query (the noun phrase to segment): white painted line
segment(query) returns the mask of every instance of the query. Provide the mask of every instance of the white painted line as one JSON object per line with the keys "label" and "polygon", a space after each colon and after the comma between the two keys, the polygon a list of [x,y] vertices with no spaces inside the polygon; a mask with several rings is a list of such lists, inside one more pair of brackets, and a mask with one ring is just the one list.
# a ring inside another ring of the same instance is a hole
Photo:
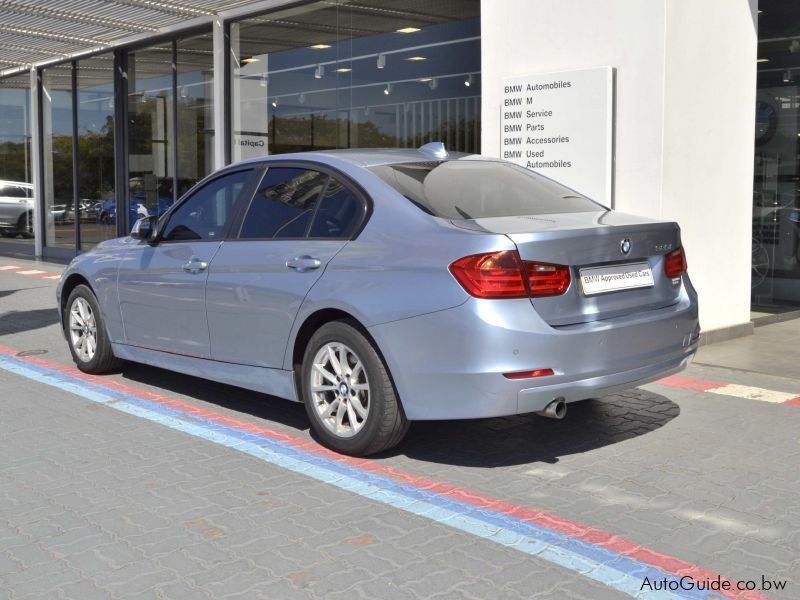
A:
{"label": "white painted line", "polygon": [[782,403],[797,398],[797,394],[783,392],[748,386],[736,384],[728,384],[720,387],[705,390],[706,392],[768,402],[775,403]]}
{"label": "white painted line", "polygon": [[61,279],[61,275],[59,274],[57,275],[52,275],[43,277],[43,279]]}
{"label": "white painted line", "polygon": [[19,274],[28,275],[36,275],[45,273],[45,271],[37,270],[26,270],[24,271],[20,271],[16,272]]}
{"label": "white painted line", "polygon": [[6,265],[4,266],[0,266],[0,270],[16,270],[21,268],[21,267],[10,265]]}

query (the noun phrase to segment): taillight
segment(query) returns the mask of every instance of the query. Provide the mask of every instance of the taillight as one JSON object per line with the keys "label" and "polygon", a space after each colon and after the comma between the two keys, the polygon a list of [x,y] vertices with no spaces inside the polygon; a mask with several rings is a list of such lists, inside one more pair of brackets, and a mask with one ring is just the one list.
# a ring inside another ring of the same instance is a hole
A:
{"label": "taillight", "polygon": [[468,293],[476,297],[496,299],[503,298],[519,298],[527,296],[527,289],[523,280],[521,266],[521,261],[516,251],[501,251],[501,252],[472,255],[459,259],[449,266],[450,271]]}
{"label": "taillight", "polygon": [[666,276],[670,278],[675,278],[679,277],[687,271],[687,263],[685,253],[682,246],[677,249],[665,255],[664,262],[664,268]]}
{"label": "taillight", "polygon": [[529,287],[531,297],[543,297],[561,295],[566,291],[570,283],[570,271],[568,266],[549,264],[526,261],[524,263],[527,268],[527,276]]}
{"label": "taillight", "polygon": [[468,256],[453,262],[448,269],[469,294],[479,298],[493,299],[553,296],[563,294],[570,285],[570,269],[566,266],[521,260],[517,251],[502,251]]}

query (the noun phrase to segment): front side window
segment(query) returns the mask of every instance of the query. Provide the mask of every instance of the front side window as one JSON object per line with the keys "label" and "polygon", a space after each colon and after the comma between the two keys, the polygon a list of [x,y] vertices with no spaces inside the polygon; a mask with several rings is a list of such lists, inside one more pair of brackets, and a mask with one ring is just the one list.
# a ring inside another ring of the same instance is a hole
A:
{"label": "front side window", "polygon": [[250,239],[291,238],[303,238],[312,219],[317,201],[328,180],[328,176],[317,171],[298,168],[272,167],[266,172],[246,214],[239,238]]}
{"label": "front side window", "polygon": [[215,179],[198,190],[171,215],[162,236],[163,241],[210,241],[222,239],[235,206],[253,172],[252,169],[227,174]]}
{"label": "front side window", "polygon": [[381,165],[369,169],[423,210],[435,216],[450,219],[471,219],[514,216],[605,211],[605,207],[556,182],[515,164],[499,161],[452,160]]}

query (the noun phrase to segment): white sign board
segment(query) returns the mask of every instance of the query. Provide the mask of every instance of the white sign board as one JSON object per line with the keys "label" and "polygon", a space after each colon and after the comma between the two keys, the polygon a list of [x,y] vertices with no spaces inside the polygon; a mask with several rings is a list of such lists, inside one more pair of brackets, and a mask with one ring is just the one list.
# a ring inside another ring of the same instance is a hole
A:
{"label": "white sign board", "polygon": [[533,75],[504,79],[503,84],[501,124],[501,154],[503,158],[541,173],[609,207],[612,201],[613,72],[610,66],[586,69]]}

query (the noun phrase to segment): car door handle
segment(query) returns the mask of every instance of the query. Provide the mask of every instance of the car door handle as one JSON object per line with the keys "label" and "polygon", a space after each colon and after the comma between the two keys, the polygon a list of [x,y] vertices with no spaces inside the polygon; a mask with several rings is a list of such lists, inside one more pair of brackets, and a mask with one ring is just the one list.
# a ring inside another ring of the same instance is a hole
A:
{"label": "car door handle", "polygon": [[319,268],[322,262],[308,255],[302,255],[286,261],[286,266],[299,272],[305,272]]}
{"label": "car door handle", "polygon": [[204,271],[208,268],[208,263],[197,259],[192,259],[183,265],[183,270],[187,272],[192,274],[196,274]]}

